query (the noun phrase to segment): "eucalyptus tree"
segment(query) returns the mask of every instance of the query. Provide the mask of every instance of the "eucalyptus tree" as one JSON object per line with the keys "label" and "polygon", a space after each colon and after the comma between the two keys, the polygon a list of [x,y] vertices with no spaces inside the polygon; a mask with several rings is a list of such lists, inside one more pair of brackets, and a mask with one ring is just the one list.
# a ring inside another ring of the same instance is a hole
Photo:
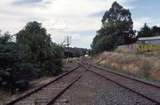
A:
{"label": "eucalyptus tree", "polygon": [[[135,32],[133,30],[133,22],[131,16],[131,14],[129,10],[124,8],[116,2],[114,2],[109,10],[110,11],[106,11],[102,19],[102,26],[100,30],[96,32],[98,33],[97,34],[91,45],[92,49],[96,52],[97,48],[100,49],[102,45],[104,46],[102,51],[108,50],[112,50],[118,46],[119,45],[134,43],[136,40]],[[100,42],[101,44],[99,44]]]}

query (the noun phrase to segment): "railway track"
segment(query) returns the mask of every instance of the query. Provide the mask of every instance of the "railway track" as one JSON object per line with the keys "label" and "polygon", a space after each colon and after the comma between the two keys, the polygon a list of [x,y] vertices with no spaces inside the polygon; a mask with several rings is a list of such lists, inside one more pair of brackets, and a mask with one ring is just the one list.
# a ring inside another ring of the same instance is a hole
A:
{"label": "railway track", "polygon": [[[50,82],[31,91],[13,100],[6,104],[4,105],[52,105],[57,102],[55,101],[59,99],[60,99],[61,96],[66,93],[67,90],[74,92],[72,89],[72,87],[76,86],[75,83],[79,83],[80,82],[76,82],[80,80],[83,74],[86,70],[89,72],[93,73],[98,76],[104,79],[104,81],[106,80],[111,82],[117,86],[121,87],[122,88],[127,89],[128,92],[131,92],[137,95],[137,96],[141,96],[141,98],[145,99],[153,103],[153,105],[160,105],[160,87],[151,83],[151,84],[147,82],[140,80],[127,76],[121,74],[106,70],[103,68],[88,63],[86,64],[86,60],[82,60],[85,61],[85,62],[78,63],[81,65],[72,70],[61,75],[56,78]],[[82,69],[83,66],[86,69]],[[97,78],[96,76],[93,78]]]}
{"label": "railway track", "polygon": [[79,70],[80,66],[79,66],[75,68],[74,69],[59,76],[54,79],[48,83],[43,85],[28,92],[13,100],[5,104],[6,105],[49,105],[53,104],[58,97],[59,97],[76,82],[81,78],[82,71]]}
{"label": "railway track", "polygon": [[81,64],[81,66],[85,67],[87,70],[99,76],[116,84],[137,94],[138,95],[139,95],[151,101],[157,105],[160,105],[160,86],[156,85],[152,83],[146,82],[142,80],[137,79],[124,75],[110,71],[102,68],[95,65],[89,64],[89,62],[86,66],[86,64]]}

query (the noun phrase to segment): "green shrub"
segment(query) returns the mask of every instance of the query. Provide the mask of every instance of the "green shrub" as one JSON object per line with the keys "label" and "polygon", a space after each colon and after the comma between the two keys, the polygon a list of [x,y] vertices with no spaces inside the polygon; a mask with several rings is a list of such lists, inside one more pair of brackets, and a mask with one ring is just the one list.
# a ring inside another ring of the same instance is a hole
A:
{"label": "green shrub", "polygon": [[46,32],[45,28],[42,28],[40,23],[36,22],[29,22],[26,26],[26,27],[16,34],[16,42],[13,42],[9,39],[11,39],[10,35],[7,33],[3,35],[0,35],[0,87],[5,87],[5,89],[11,89],[19,87],[19,88],[26,87],[28,86],[25,86],[29,84],[26,82],[43,76],[52,76],[57,75],[62,72],[62,69],[63,47],[52,42],[51,39],[50,35]]}

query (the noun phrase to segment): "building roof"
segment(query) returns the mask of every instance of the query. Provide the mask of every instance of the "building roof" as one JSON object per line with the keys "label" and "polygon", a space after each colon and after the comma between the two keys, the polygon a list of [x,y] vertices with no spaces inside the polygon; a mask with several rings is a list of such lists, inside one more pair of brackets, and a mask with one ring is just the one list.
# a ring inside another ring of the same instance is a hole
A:
{"label": "building roof", "polygon": [[138,38],[139,41],[143,41],[152,40],[160,40],[160,36],[157,36],[153,37],[144,37]]}

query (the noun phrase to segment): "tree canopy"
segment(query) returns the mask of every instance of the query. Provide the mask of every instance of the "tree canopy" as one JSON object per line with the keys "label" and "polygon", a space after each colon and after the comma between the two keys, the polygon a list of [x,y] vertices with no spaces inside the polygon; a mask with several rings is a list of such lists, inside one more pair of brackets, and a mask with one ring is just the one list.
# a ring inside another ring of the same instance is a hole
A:
{"label": "tree canopy", "polygon": [[[34,21],[35,22],[30,22],[21,30],[16,34],[16,42],[13,42],[11,39],[12,34],[11,36],[9,33],[1,34],[0,32],[0,86],[10,88],[17,88],[18,84],[23,82],[19,81],[26,80],[30,80],[41,77],[41,76],[50,75],[52,76],[60,73],[62,68],[63,48],[55,43],[53,43],[49,33],[48,35],[46,29],[42,27],[41,23]],[[26,84],[22,86],[26,87]]]}
{"label": "tree canopy", "polygon": [[[25,27],[25,28],[21,30],[21,31],[17,33],[17,37],[16,40],[21,52],[22,56],[23,56],[25,61],[40,65],[43,68],[47,70],[46,67],[46,65],[52,66],[50,65],[53,63],[54,59],[61,59],[60,56],[56,56],[61,54],[58,52],[57,54],[58,49],[58,45],[57,45],[51,41],[50,34],[47,34],[46,29],[42,27],[40,23],[36,22],[29,22]],[[48,70],[53,74],[56,72],[53,73],[52,70]],[[60,61],[59,63],[61,63]]]}
{"label": "tree canopy", "polygon": [[42,27],[40,23],[35,22],[31,22],[27,24],[24,29],[23,29],[17,33],[17,37],[16,39],[17,43],[21,49],[21,51],[23,51],[25,55],[26,59],[27,60],[32,61],[34,63],[39,62],[39,63],[48,57],[49,53],[52,54],[51,49],[50,51],[51,47],[51,42],[52,44],[49,34],[47,34],[45,29],[43,28]]}
{"label": "tree canopy", "polygon": [[[103,51],[107,50],[112,50],[119,45],[134,43],[136,40],[135,32],[133,30],[133,22],[131,16],[131,14],[129,10],[124,8],[116,2],[114,2],[109,10],[110,11],[106,11],[102,19],[102,27],[98,32],[97,30],[97,34],[93,41],[91,46],[93,51],[98,53],[100,50],[100,48],[102,52]],[[101,48],[103,46],[102,50]]]}

